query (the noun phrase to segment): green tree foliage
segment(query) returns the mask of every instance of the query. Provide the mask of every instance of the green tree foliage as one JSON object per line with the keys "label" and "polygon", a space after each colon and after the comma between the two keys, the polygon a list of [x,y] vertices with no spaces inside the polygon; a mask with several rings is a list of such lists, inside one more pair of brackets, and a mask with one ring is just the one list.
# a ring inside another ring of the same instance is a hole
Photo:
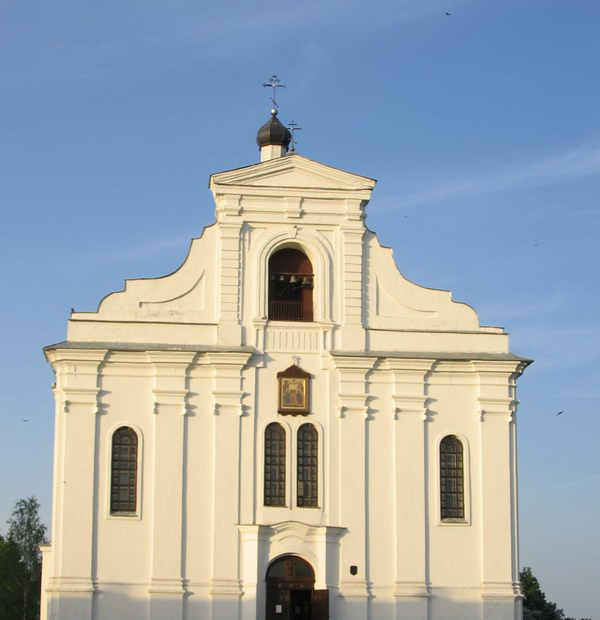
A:
{"label": "green tree foliage", "polygon": [[9,527],[6,537],[0,536],[0,619],[5,620],[35,620],[39,618],[40,597],[41,561],[39,545],[46,542],[45,536],[46,528],[41,522],[39,515],[39,504],[35,496],[17,501],[10,517],[7,522]]}
{"label": "green tree foliage", "polygon": [[9,620],[22,618],[22,609],[23,599],[21,590],[19,585],[23,577],[24,568],[19,561],[19,552],[15,543],[0,536],[0,618]]}
{"label": "green tree foliage", "polygon": [[[525,567],[520,574],[521,587],[524,598],[523,607],[523,620],[573,620],[575,619],[566,617],[562,609],[559,609],[555,603],[547,601],[544,593],[541,589],[538,581],[529,567]],[[583,620],[591,620],[589,619],[580,619]]]}

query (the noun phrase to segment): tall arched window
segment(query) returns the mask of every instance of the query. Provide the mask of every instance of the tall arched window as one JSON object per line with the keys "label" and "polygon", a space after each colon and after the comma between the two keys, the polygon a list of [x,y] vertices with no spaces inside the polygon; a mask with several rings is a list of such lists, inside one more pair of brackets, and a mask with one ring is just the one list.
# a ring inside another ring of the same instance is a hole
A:
{"label": "tall arched window", "polygon": [[302,507],[318,507],[318,434],[316,429],[311,423],[305,423],[298,428],[297,441],[297,506]]}
{"label": "tall arched window", "polygon": [[114,432],[112,439],[111,484],[110,514],[121,513],[135,513],[137,508],[137,466],[138,438],[134,430],[128,427],[121,427]]}
{"label": "tall arched window", "polygon": [[286,449],[285,430],[280,424],[275,422],[270,424],[266,427],[265,434],[264,484],[264,505],[269,506],[285,506],[286,462]]}
{"label": "tall arched window", "polygon": [[274,253],[269,260],[269,298],[268,319],[273,320],[296,321],[313,321],[313,271],[311,262],[305,254],[298,249],[286,248]]}
{"label": "tall arched window", "polygon": [[460,440],[454,435],[450,435],[443,438],[440,445],[440,492],[441,520],[465,519],[464,484],[464,469],[463,446]]}

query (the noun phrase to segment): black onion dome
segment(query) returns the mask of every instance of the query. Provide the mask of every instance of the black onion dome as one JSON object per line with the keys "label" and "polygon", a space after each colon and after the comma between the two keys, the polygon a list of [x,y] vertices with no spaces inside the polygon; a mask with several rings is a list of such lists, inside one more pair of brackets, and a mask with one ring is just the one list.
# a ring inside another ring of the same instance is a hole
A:
{"label": "black onion dome", "polygon": [[272,115],[268,122],[263,125],[258,131],[257,136],[257,143],[260,148],[270,145],[284,146],[286,150],[291,140],[291,132],[277,119],[277,110],[272,110]]}

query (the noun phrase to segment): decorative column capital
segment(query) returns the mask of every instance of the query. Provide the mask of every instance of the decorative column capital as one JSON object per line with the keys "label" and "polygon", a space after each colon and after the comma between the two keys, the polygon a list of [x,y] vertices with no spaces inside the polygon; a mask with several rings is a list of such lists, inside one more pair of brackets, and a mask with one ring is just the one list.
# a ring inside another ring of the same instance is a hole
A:
{"label": "decorative column capital", "polygon": [[385,365],[391,373],[393,382],[391,395],[393,416],[396,420],[402,415],[419,415],[423,421],[427,419],[427,399],[425,387],[426,383],[426,376],[431,370],[435,360],[429,360],[394,358],[386,358]]}
{"label": "decorative column capital", "polygon": [[377,357],[356,356],[334,355],[333,360],[336,368],[339,372],[340,383],[338,396],[339,408],[339,417],[343,418],[350,414],[360,414],[364,419],[368,419],[369,415],[368,402],[368,396],[366,386],[368,372],[373,368],[377,360]]}
{"label": "decorative column capital", "polygon": [[96,414],[100,412],[100,407],[98,398],[100,393],[100,388],[66,388],[62,390],[61,405],[65,413],[72,413],[79,411],[82,413],[89,413]]}
{"label": "decorative column capital", "polygon": [[504,361],[489,361],[475,360],[472,365],[478,374],[479,391],[478,404],[480,418],[482,422],[491,416],[498,417],[504,417],[508,423],[512,421],[518,402],[515,397],[516,391],[516,379],[526,366],[525,362],[512,360]]}
{"label": "decorative column capital", "polygon": [[225,415],[230,414],[240,416],[244,415],[242,381],[242,372],[251,356],[250,352],[210,352],[205,355],[205,362],[212,367],[214,372],[212,396],[213,400],[213,414],[218,415]]}
{"label": "decorative column capital", "polygon": [[57,375],[57,382],[52,388],[59,407],[63,412],[72,414],[76,412],[96,414],[100,412],[99,395],[100,397],[99,378],[101,366],[108,355],[108,350],[92,349],[76,349],[67,348],[47,350],[46,354]]}
{"label": "decorative column capital", "polygon": [[364,208],[366,201],[359,199],[345,199],[345,214],[348,221],[362,221],[364,218]]}
{"label": "decorative column capital", "polygon": [[301,218],[303,214],[302,206],[303,198],[299,196],[285,196],[286,212],[287,218]]}
{"label": "decorative column capital", "polygon": [[65,366],[65,370],[69,370],[72,365],[77,365],[79,370],[85,373],[87,369],[92,369],[97,370],[98,366],[103,362],[109,353],[107,349],[67,348],[57,348],[55,349],[46,349],[45,352],[47,358],[53,365],[62,362]]}
{"label": "decorative column capital", "polygon": [[242,196],[239,194],[230,194],[218,193],[215,197],[217,216],[222,215],[220,214],[238,216],[241,212],[241,202]]}
{"label": "decorative column capital", "polygon": [[187,390],[160,390],[154,389],[153,392],[155,397],[154,408],[154,414],[165,413],[170,413],[183,415],[187,414],[186,400]]}
{"label": "decorative column capital", "polygon": [[148,351],[147,356],[154,369],[154,385],[153,389],[154,399],[154,413],[176,414],[185,415],[187,411],[186,405],[188,368],[193,362],[196,354],[192,352],[166,351]]}
{"label": "decorative column capital", "polygon": [[506,420],[509,422],[513,420],[513,415],[516,411],[518,401],[510,398],[478,398],[480,421],[484,421],[485,418],[491,416],[506,416]]}
{"label": "decorative column capital", "polygon": [[366,393],[358,394],[343,394],[338,394],[339,410],[339,417],[344,418],[348,415],[359,414],[365,419],[369,419],[368,397]]}
{"label": "decorative column capital", "polygon": [[213,396],[213,411],[214,415],[225,415],[230,414],[240,416],[240,417],[244,415],[244,407],[243,402],[244,393],[241,391],[223,391],[215,390],[212,392]]}
{"label": "decorative column capital", "polygon": [[427,417],[427,408],[426,404],[428,399],[424,396],[412,396],[392,394],[394,420],[397,419],[401,416],[408,415],[416,415],[425,421]]}

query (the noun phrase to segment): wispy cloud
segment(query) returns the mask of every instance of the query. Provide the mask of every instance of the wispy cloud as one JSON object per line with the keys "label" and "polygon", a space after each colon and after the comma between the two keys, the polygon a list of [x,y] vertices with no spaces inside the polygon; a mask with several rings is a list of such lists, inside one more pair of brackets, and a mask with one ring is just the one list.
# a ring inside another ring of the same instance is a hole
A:
{"label": "wispy cloud", "polygon": [[426,204],[433,204],[448,201],[453,199],[497,192],[502,192],[531,187],[554,185],[578,179],[600,175],[600,146],[580,146],[566,152],[535,160],[525,161],[512,165],[495,168],[475,174],[472,176],[449,180],[434,187],[429,186],[425,189],[398,197],[393,203],[384,204],[383,208],[403,208]]}

